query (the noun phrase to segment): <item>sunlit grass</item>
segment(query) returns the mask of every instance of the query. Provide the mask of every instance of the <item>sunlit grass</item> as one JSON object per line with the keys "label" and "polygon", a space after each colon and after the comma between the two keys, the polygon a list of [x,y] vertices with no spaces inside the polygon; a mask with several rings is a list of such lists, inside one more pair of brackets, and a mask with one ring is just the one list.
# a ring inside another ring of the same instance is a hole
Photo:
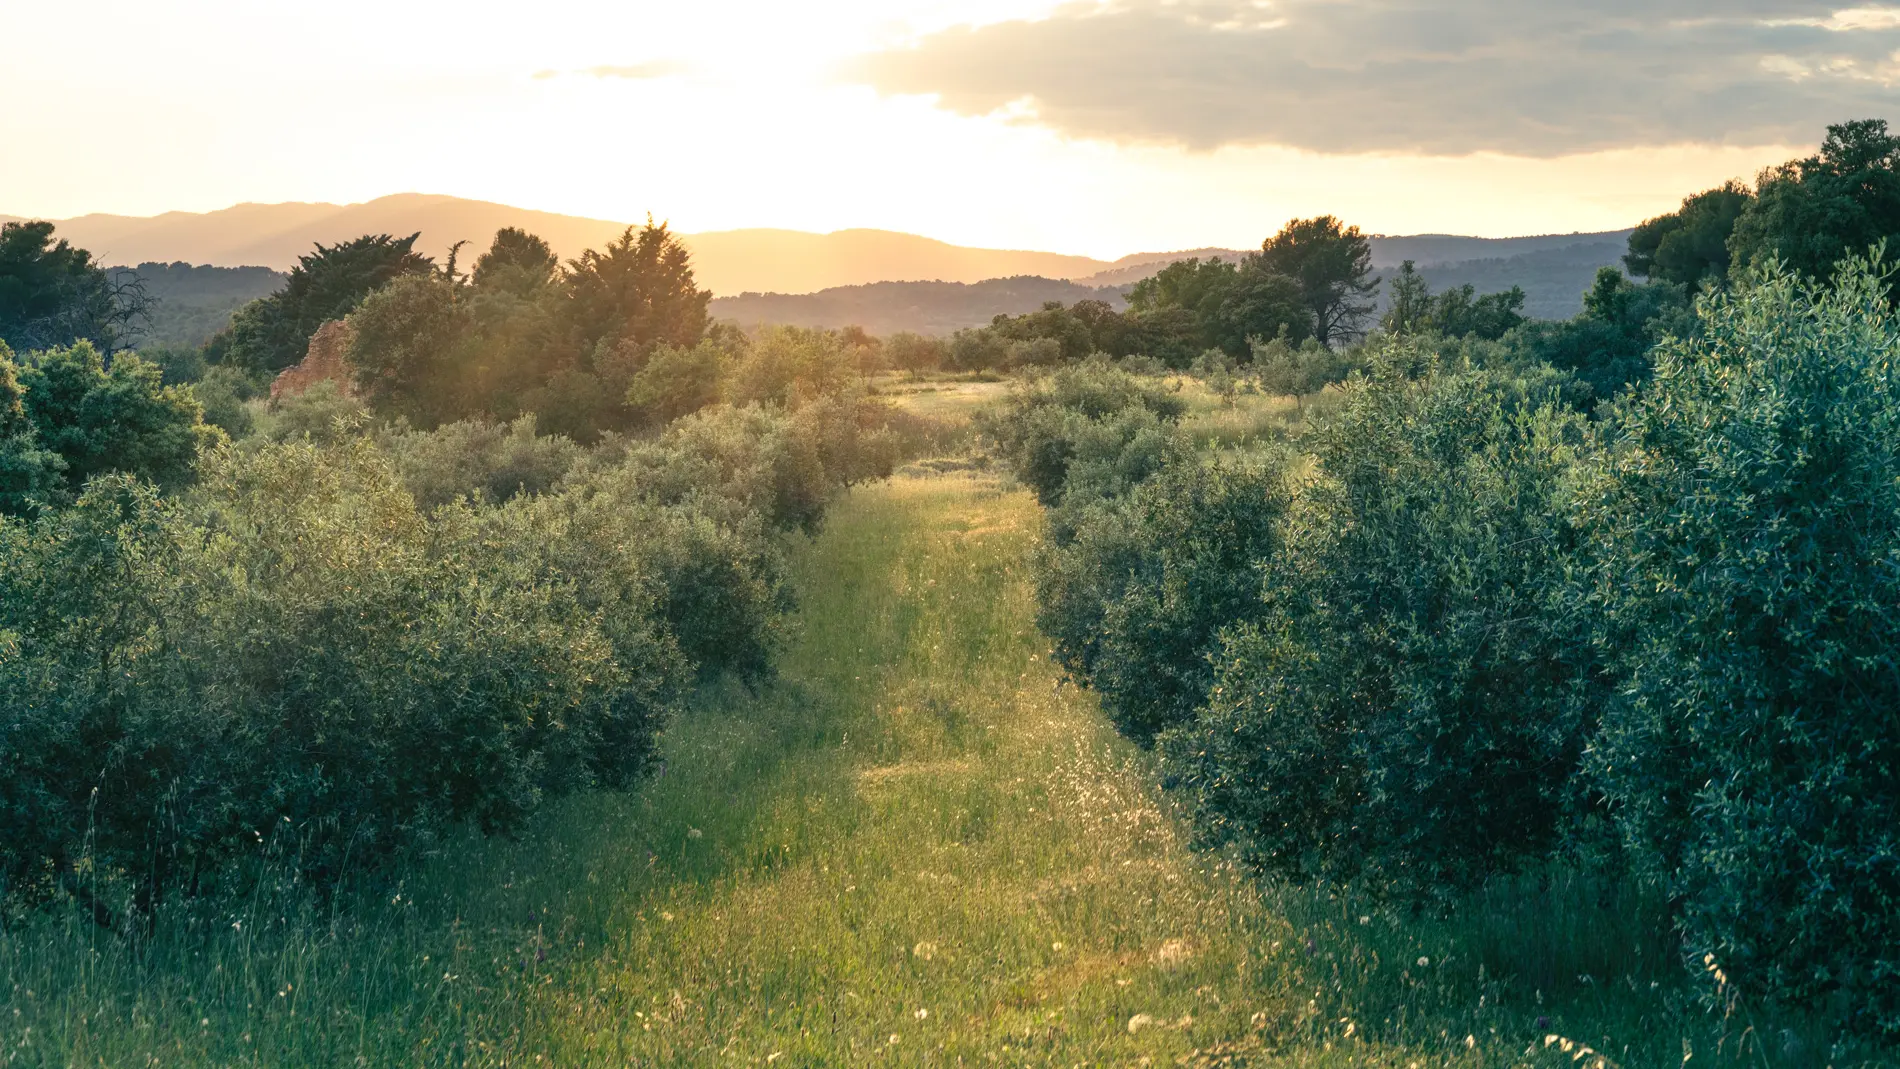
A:
{"label": "sunlit grass", "polygon": [[[1681,1065],[1688,1036],[1697,1066],[1733,1060],[1713,1047],[1723,1023],[1694,1007],[1651,911],[1619,889],[1561,875],[1510,882],[1438,912],[1384,907],[1349,894],[1260,884],[1188,843],[1146,756],[1113,735],[1088,695],[1062,683],[1035,631],[1025,561],[1040,519],[1032,499],[983,477],[905,478],[854,493],[799,556],[802,627],[773,686],[712,692],[665,735],[666,772],[634,795],[591,795],[558,805],[514,843],[465,839],[326,906],[287,887],[195,914],[173,907],[149,941],[114,935],[78,919],[19,921],[0,937],[0,1064],[15,1065],[1230,1065],[1569,1065],[1546,1033],[1577,1039],[1629,1066]],[[1819,1058],[1825,1040],[1798,1037]]]}
{"label": "sunlit grass", "polygon": [[906,375],[886,375],[877,381],[877,391],[902,409],[927,418],[959,426],[967,425],[978,411],[1006,397],[1012,385],[1010,381],[993,376],[976,378],[966,375]]}

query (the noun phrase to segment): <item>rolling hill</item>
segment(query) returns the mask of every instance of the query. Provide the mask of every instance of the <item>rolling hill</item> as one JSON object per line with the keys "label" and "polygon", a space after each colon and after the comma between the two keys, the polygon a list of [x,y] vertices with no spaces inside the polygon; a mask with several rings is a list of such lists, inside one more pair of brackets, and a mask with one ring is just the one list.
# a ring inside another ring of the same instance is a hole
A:
{"label": "rolling hill", "polygon": [[[480,249],[501,226],[523,227],[546,238],[561,255],[570,257],[611,240],[625,229],[627,222],[576,217],[448,196],[404,193],[350,205],[311,203],[245,204],[206,213],[171,212],[149,217],[95,214],[55,221],[60,235],[90,250],[105,264],[171,263],[287,269],[316,242],[333,243],[368,233],[422,234],[419,249],[440,258],[454,241],[467,240]],[[970,248],[915,235],[866,228],[824,234],[778,229],[744,229],[681,235],[694,253],[698,281],[719,296],[759,293],[800,294],[887,281],[935,281],[965,284],[1023,276],[1075,281],[1091,287],[1124,286],[1144,278],[1174,260],[1191,256],[1239,258],[1245,250],[1207,248],[1178,252],[1137,253],[1110,261],[1047,252]],[[1373,238],[1374,263],[1388,268],[1409,257],[1423,265],[1509,257],[1579,244],[1623,243],[1627,232],[1493,239],[1435,235]]]}
{"label": "rolling hill", "polygon": [[[335,243],[368,233],[423,234],[417,248],[440,259],[454,241],[467,240],[479,250],[503,226],[521,227],[542,236],[565,258],[605,244],[625,230],[626,222],[583,218],[445,196],[400,193],[361,204],[245,204],[207,213],[171,212],[149,218],[94,214],[56,221],[58,235],[92,251],[102,263],[183,262],[196,265],[263,266],[285,271],[316,242]],[[685,235],[700,283],[721,296],[751,291],[802,292],[895,279],[966,282],[1019,275],[1066,277],[1089,274],[1113,266],[1104,261],[1052,253],[968,248],[914,235],[865,228],[821,234],[775,229],[749,229]]]}

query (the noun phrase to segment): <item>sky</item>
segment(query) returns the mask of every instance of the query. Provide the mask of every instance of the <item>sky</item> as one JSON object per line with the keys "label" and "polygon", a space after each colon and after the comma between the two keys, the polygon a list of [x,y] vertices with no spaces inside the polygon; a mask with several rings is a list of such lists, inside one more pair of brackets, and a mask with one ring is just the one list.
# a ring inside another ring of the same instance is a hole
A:
{"label": "sky", "polygon": [[1784,0],[826,0],[700,0],[685,2],[352,0],[300,5],[274,0],[98,0],[85,4],[0,0],[0,214],[46,217],[212,210],[241,202],[360,201],[395,192],[443,193],[610,220],[665,219],[685,233],[759,226],[825,231],[859,226],[908,231],[963,244],[1115,257],[1138,251],[1253,246],[1291,217],[1333,213],[1371,233],[1535,234],[1616,229],[1672,209],[1685,195],[1812,151],[1828,122],[1887,115],[1900,93],[1900,8]]}

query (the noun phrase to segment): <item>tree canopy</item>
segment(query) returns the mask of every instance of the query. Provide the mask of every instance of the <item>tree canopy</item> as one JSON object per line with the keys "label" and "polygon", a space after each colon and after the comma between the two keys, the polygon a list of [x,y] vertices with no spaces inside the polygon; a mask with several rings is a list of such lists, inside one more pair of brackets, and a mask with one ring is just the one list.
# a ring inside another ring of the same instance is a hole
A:
{"label": "tree canopy", "polygon": [[1629,253],[1623,260],[1632,275],[1694,287],[1709,279],[1720,281],[1727,277],[1732,261],[1729,242],[1736,224],[1754,196],[1738,182],[1730,181],[1719,187],[1685,198],[1677,212],[1650,219],[1636,228],[1629,238]]}
{"label": "tree canopy", "polygon": [[9,222],[0,226],[0,340],[17,351],[48,349],[86,340],[108,353],[125,347],[151,306],[136,276],[115,278],[95,262],[90,253],[54,236],[54,223],[42,222]]}
{"label": "tree canopy", "polygon": [[324,322],[348,316],[368,295],[401,275],[434,272],[433,260],[413,250],[420,233],[400,239],[385,235],[368,235],[332,246],[317,245],[312,253],[303,255],[280,291],[245,306],[235,316],[230,326],[208,345],[211,361],[271,375],[303,359],[311,337]]}
{"label": "tree canopy", "polygon": [[1525,322],[1522,310],[1527,297],[1521,287],[1513,286],[1508,290],[1482,295],[1469,283],[1450,288],[1435,295],[1412,261],[1406,260],[1392,282],[1392,301],[1381,326],[1389,333],[1401,335],[1436,333],[1448,338],[1476,337],[1495,342]]}
{"label": "tree canopy", "polygon": [[92,477],[121,471],[164,486],[180,485],[192,478],[201,449],[223,437],[203,422],[203,410],[188,387],[164,386],[158,368],[128,352],[107,357],[87,341],[26,355],[20,364],[0,342],[0,513],[18,514],[74,494]]}
{"label": "tree canopy", "polygon": [[1324,344],[1344,343],[1362,337],[1376,307],[1375,297],[1381,280],[1372,275],[1370,242],[1356,226],[1348,227],[1332,215],[1292,220],[1244,263],[1242,268],[1282,275],[1295,281],[1311,319],[1310,332]]}
{"label": "tree canopy", "polygon": [[570,317],[586,348],[607,349],[627,342],[642,350],[660,344],[691,348],[703,337],[709,322],[710,291],[697,289],[688,250],[664,225],[650,223],[637,230],[631,227],[603,250],[588,250],[569,264],[566,273]]}
{"label": "tree canopy", "polygon": [[1830,126],[1819,153],[1765,171],[1759,179],[1756,197],[1739,215],[1727,248],[1736,269],[1746,269],[1760,259],[1776,257],[1800,273],[1819,280],[1831,276],[1837,263],[1845,257],[1864,254],[1871,246],[1900,237],[1900,138],[1890,134],[1885,120],[1863,120]]}

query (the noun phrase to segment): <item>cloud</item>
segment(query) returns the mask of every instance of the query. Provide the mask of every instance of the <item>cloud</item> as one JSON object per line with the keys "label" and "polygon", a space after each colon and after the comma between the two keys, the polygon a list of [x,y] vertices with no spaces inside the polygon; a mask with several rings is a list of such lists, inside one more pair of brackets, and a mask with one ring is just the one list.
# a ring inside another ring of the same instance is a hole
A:
{"label": "cloud", "polygon": [[1605,149],[1685,143],[1755,145],[1813,142],[1826,122],[1882,115],[1900,101],[1900,9],[1786,0],[1288,0],[1111,0],[1063,7],[1047,18],[935,32],[906,47],[856,57],[841,76],[891,95],[931,95],[954,113],[1027,119],[1075,136],[1206,149],[1231,144],[1277,144],[1324,152],[1386,152],[1461,155],[1485,150],[1541,158]]}
{"label": "cloud", "polygon": [[546,80],[569,74],[605,79],[648,80],[668,77],[685,73],[690,69],[688,64],[675,60],[655,60],[629,65],[604,65],[573,71],[542,70],[532,76],[538,80]]}

